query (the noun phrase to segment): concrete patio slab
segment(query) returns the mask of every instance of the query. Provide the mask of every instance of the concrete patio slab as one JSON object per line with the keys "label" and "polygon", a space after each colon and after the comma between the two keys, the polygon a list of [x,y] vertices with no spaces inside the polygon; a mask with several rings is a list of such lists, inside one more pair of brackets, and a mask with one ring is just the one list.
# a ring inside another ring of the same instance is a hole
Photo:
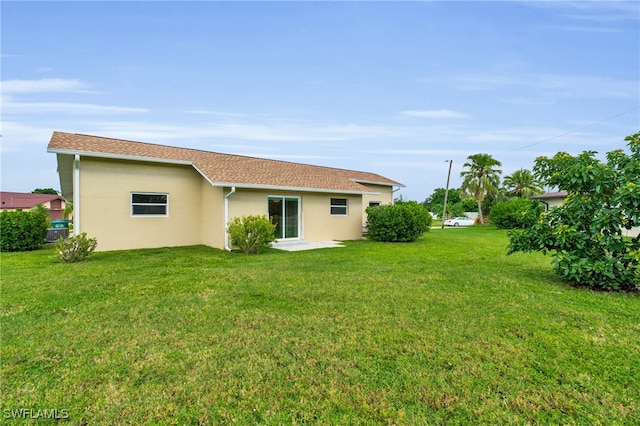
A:
{"label": "concrete patio slab", "polygon": [[320,241],[316,242],[298,241],[284,241],[282,242],[271,243],[271,248],[287,251],[291,252],[325,248],[333,248],[344,247],[341,241]]}

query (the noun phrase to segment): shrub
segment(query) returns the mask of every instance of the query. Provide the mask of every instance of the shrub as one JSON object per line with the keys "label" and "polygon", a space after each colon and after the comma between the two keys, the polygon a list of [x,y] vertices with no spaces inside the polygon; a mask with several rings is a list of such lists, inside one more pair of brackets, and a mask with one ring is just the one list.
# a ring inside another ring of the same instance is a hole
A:
{"label": "shrub", "polygon": [[526,199],[518,198],[513,200],[498,203],[491,208],[490,213],[490,221],[498,227],[505,229],[522,229],[530,227],[537,222],[539,216],[542,211],[542,204]]}
{"label": "shrub", "polygon": [[47,235],[48,219],[46,215],[40,211],[14,211],[12,212],[2,212],[0,215],[0,243],[2,251],[24,251],[37,249],[42,247],[45,241]]}
{"label": "shrub", "polygon": [[431,216],[425,207],[415,202],[412,201],[408,202],[398,202],[392,205],[373,206],[366,209],[367,219],[368,234],[370,238],[377,241],[394,242],[408,242],[417,240],[423,233],[428,231],[432,220]]}
{"label": "shrub", "polygon": [[231,242],[232,248],[236,248],[247,254],[256,253],[268,247],[270,243],[276,240],[275,235],[276,225],[272,224],[266,216],[254,215],[232,218],[228,225],[228,232]]}
{"label": "shrub", "polygon": [[94,238],[88,238],[86,233],[78,234],[80,235],[64,238],[60,238],[55,245],[55,251],[59,260],[66,263],[73,263],[81,261],[90,255],[97,248],[97,240]]}

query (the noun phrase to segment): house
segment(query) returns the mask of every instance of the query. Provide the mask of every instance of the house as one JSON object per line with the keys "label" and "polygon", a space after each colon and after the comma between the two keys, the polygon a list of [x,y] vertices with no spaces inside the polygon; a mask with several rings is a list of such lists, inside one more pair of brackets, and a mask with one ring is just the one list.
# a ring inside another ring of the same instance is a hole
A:
{"label": "house", "polygon": [[[539,201],[545,204],[545,210],[549,210],[551,208],[561,206],[564,202],[568,195],[567,191],[559,191],[557,192],[551,192],[543,194],[536,196],[530,197],[530,199]],[[637,237],[640,233],[640,227],[634,227],[630,229],[622,229],[622,235],[630,237]]]}
{"label": "house", "polygon": [[361,239],[363,225],[366,221],[365,209],[370,205],[393,203],[393,188],[405,186],[378,174],[168,146],[71,133],[53,132],[47,151],[56,154],[62,194],[74,202],[74,230],[97,238],[100,250],[111,250],[204,244],[212,247],[230,249],[226,228],[230,219],[247,215],[267,215],[275,225],[278,240],[293,240],[316,241]]}
{"label": "house", "polygon": [[568,195],[567,191],[558,191],[556,192],[551,192],[531,197],[530,199],[538,201],[545,205],[545,210],[549,210],[551,208],[561,206],[564,202]]}
{"label": "house", "polygon": [[46,208],[49,212],[49,216],[51,220],[59,220],[63,219],[63,213],[66,207],[66,201],[61,195],[47,194],[40,194],[13,192],[0,192],[0,210],[3,211],[30,210],[35,208],[40,205]]}

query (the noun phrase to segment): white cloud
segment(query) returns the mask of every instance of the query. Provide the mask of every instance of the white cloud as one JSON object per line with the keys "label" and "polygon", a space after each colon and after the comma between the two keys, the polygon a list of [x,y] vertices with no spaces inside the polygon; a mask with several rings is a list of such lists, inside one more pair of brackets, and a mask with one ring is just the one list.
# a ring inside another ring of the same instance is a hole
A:
{"label": "white cloud", "polygon": [[199,139],[228,139],[277,142],[313,142],[342,141],[377,138],[391,138],[399,135],[401,131],[388,127],[351,124],[327,124],[323,125],[294,122],[286,123],[279,122],[273,123],[252,122],[248,121],[242,122],[203,123],[196,125],[183,125],[157,124],[146,122],[117,121],[113,122],[96,123],[92,128],[101,135],[126,139],[145,141],[188,140]]}
{"label": "white cloud", "polygon": [[87,85],[79,80],[75,79],[49,78],[36,80],[8,80],[2,81],[2,90],[4,94],[27,93],[58,92],[87,92]]}
{"label": "white cloud", "polygon": [[581,75],[557,74],[546,74],[522,73],[510,74],[494,74],[482,73],[471,75],[463,75],[454,77],[451,83],[464,90],[497,90],[504,89],[511,90],[515,86],[534,91],[536,97],[543,95],[559,98],[583,98],[598,99],[607,98],[630,99],[636,100],[640,84],[640,80],[621,80],[608,77]]}
{"label": "white cloud", "polygon": [[470,117],[466,114],[461,112],[445,109],[439,109],[437,110],[409,110],[401,111],[400,114],[406,116],[422,118],[435,119],[443,119],[466,118]]}
{"label": "white cloud", "polygon": [[30,114],[38,114],[55,112],[65,114],[87,115],[102,114],[116,114],[139,113],[147,113],[149,110],[145,108],[127,107],[83,103],[61,102],[15,102],[5,98],[2,103],[5,113],[15,113],[26,112]]}

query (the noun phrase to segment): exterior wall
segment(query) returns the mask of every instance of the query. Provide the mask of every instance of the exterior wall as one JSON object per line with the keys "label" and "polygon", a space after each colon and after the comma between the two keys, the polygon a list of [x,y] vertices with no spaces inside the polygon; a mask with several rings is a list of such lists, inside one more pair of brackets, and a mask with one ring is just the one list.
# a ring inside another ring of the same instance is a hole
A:
{"label": "exterior wall", "polygon": [[549,199],[545,199],[544,201],[548,204],[549,208],[557,207],[563,205],[564,203],[565,198],[551,198]]}
{"label": "exterior wall", "polygon": [[[303,201],[304,240],[309,241],[340,240],[356,240],[362,238],[362,225],[363,221],[362,214],[362,195],[328,194],[305,194]],[[347,216],[331,216],[330,209],[331,198],[347,198],[348,202],[348,212]]]}
{"label": "exterior wall", "polygon": [[370,202],[378,202],[383,205],[393,204],[393,188],[389,186],[366,184],[367,187],[377,192],[380,192],[380,195],[370,195],[366,194],[362,196],[362,225],[364,226],[367,221],[367,216],[365,211]]}
{"label": "exterior wall", "polygon": [[[99,251],[203,244],[222,249],[225,245],[224,200],[231,188],[214,187],[190,166],[147,162],[82,157],[80,161],[80,231],[97,238]],[[245,189],[239,188],[228,198],[229,219],[247,215],[268,215],[268,196],[298,197],[300,201],[300,238],[309,241],[338,240],[352,240],[362,238],[362,226],[366,220],[363,213],[370,201],[388,204],[393,202],[392,188],[387,186],[369,185],[381,195],[348,195],[337,193],[303,193],[291,191]],[[168,193],[168,217],[131,217],[131,192]],[[348,212],[347,216],[331,215],[331,198],[346,198],[348,202]]]}
{"label": "exterior wall", "polygon": [[224,249],[225,245],[224,238],[224,195],[230,190],[217,187],[212,187],[206,180],[201,179],[202,183],[201,190],[201,243],[216,248]]}
{"label": "exterior wall", "polygon": [[[97,237],[99,251],[111,250],[202,244],[201,231],[203,204],[202,197],[203,183],[210,185],[190,166],[170,165],[166,164],[111,160],[82,157],[80,161],[80,232],[85,232],[91,237]],[[131,217],[130,196],[131,192],[151,192],[168,193],[168,217]],[[211,199],[207,199],[208,207],[214,202],[212,194]],[[210,235],[208,239],[215,241],[215,235]],[[215,222],[215,213],[211,219]]]}
{"label": "exterior wall", "polygon": [[[291,191],[265,190],[252,190],[239,188],[229,199],[229,218],[239,217],[247,215],[268,215],[268,196],[298,197],[300,201],[301,226],[300,239],[307,241],[342,240],[360,239],[362,235],[362,196],[356,195],[313,193],[303,193]],[[330,206],[331,198],[348,198],[348,216],[332,216]]]}

